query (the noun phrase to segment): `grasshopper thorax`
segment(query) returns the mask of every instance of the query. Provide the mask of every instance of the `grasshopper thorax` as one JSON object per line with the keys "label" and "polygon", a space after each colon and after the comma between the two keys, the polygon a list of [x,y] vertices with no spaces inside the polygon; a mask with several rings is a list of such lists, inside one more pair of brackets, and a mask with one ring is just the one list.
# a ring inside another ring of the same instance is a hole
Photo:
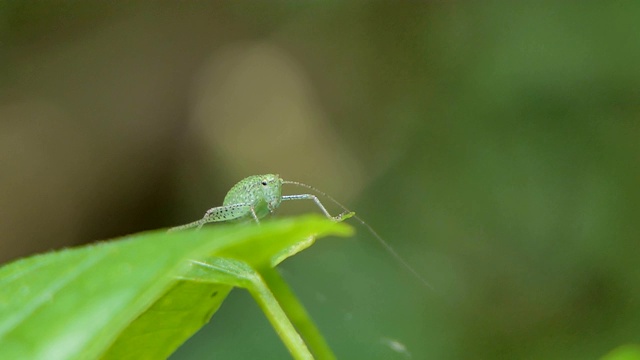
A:
{"label": "grasshopper thorax", "polygon": [[280,204],[282,200],[281,190],[283,181],[277,174],[267,174],[263,175],[255,175],[245,178],[232,187],[227,194],[222,205],[228,205],[243,204],[250,205],[254,210],[258,218],[262,218],[275,210]]}

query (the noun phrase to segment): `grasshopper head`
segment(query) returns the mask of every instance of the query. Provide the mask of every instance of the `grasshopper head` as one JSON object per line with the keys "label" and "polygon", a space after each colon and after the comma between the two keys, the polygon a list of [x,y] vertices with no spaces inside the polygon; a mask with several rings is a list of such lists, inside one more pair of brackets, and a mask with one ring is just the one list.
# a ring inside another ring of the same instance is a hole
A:
{"label": "grasshopper head", "polygon": [[262,189],[264,199],[268,206],[269,211],[273,212],[280,205],[282,198],[281,191],[283,180],[276,174],[269,174],[261,176],[260,182],[261,181],[260,185]]}

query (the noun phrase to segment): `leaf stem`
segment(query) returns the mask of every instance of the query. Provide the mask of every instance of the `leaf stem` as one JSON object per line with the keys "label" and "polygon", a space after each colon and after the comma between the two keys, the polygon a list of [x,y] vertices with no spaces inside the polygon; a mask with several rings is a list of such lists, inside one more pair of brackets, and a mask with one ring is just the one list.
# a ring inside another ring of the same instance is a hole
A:
{"label": "leaf stem", "polygon": [[293,357],[298,360],[313,360],[314,358],[291,322],[287,317],[286,311],[282,308],[273,292],[271,291],[267,282],[262,276],[254,276],[251,280],[251,285],[246,287],[263,311],[285,345]]}
{"label": "leaf stem", "polygon": [[298,331],[317,359],[323,359],[332,360],[336,358],[329,346],[302,304],[297,298],[291,289],[275,268],[264,268],[259,270],[262,277],[275,296],[281,307]]}

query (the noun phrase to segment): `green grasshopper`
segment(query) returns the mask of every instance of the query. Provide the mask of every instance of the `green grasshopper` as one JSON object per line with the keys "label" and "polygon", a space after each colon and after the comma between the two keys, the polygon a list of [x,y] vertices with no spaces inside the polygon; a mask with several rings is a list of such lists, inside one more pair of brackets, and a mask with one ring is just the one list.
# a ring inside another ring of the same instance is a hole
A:
{"label": "green grasshopper", "polygon": [[[279,207],[282,201],[297,200],[312,200],[328,218],[338,222],[353,217],[365,227],[387,251],[427,288],[434,290],[431,284],[427,281],[378,234],[373,228],[334,198],[311,186],[300,182],[283,180],[278,174],[266,174],[249,176],[240,181],[229,190],[224,199],[222,206],[212,208],[207,211],[202,219],[188,224],[168,229],[174,231],[195,228],[200,229],[205,223],[235,220],[239,221],[252,219],[259,224],[260,219],[273,212]],[[282,195],[282,184],[290,184],[300,186],[316,192],[327,198],[344,210],[341,214],[334,216],[330,215],[326,208],[315,195],[309,194]]]}
{"label": "green grasshopper", "polygon": [[202,219],[188,224],[172,228],[168,231],[176,231],[195,227],[200,228],[206,223],[239,220],[253,219],[256,223],[260,223],[260,219],[273,212],[279,207],[282,201],[295,200],[313,200],[326,216],[335,221],[342,221],[356,214],[347,210],[339,215],[331,216],[324,206],[316,196],[311,194],[287,195],[281,195],[282,184],[292,184],[310,187],[301,183],[284,180],[275,174],[249,176],[232,187],[226,195],[222,206],[212,208],[207,211]]}

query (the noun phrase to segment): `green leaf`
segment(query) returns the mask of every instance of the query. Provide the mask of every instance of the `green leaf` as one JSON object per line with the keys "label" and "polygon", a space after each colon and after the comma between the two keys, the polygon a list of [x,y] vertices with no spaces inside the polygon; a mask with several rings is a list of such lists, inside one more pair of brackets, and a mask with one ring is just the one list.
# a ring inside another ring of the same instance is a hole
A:
{"label": "green leaf", "polygon": [[237,281],[223,273],[203,281],[194,281],[193,273],[199,271],[191,260],[221,257],[238,260],[254,269],[270,267],[313,243],[313,236],[348,235],[352,229],[346,225],[315,216],[266,222],[260,226],[244,224],[210,226],[200,231],[167,232],[155,231],[130,236],[112,241],[35,256],[17,261],[0,268],[0,359],[93,359],[97,358],[130,359],[164,359],[209,320]]}

